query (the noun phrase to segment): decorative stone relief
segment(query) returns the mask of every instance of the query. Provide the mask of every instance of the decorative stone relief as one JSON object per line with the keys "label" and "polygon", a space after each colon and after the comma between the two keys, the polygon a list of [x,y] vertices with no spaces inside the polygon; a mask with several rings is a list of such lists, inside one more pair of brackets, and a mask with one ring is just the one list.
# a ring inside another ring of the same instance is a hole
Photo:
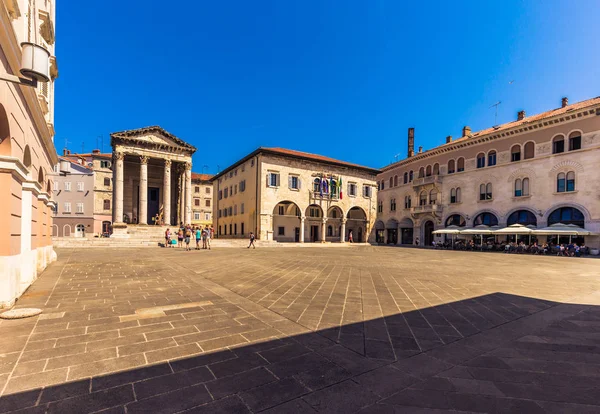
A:
{"label": "decorative stone relief", "polygon": [[499,158],[499,163],[504,163],[508,162],[509,158],[509,153],[507,152],[500,152],[499,155],[498,160]]}
{"label": "decorative stone relief", "polygon": [[469,159],[465,161],[465,166],[467,170],[475,169],[476,164],[476,160],[474,159]]}
{"label": "decorative stone relief", "polygon": [[544,143],[546,144],[538,144],[536,147],[536,154],[540,155],[544,155],[549,153],[550,151],[550,144],[548,143]]}
{"label": "decorative stone relief", "polygon": [[591,146],[596,142],[598,141],[598,134],[593,133],[595,134],[590,134],[586,136],[584,136],[584,145],[587,146]]}

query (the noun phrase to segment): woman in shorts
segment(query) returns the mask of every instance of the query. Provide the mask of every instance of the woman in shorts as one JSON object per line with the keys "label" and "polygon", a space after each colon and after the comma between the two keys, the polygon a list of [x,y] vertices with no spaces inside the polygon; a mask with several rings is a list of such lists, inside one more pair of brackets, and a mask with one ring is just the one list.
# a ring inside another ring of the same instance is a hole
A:
{"label": "woman in shorts", "polygon": [[185,237],[186,251],[190,251],[191,250],[189,246],[192,235],[192,231],[190,227],[186,228]]}
{"label": "woman in shorts", "polygon": [[165,233],[165,247],[169,247],[168,248],[172,247],[171,242],[171,233],[169,228],[168,227]]}
{"label": "woman in shorts", "polygon": [[195,231],[196,245],[196,250],[200,250],[200,241],[202,236],[200,228],[196,227]]}
{"label": "woman in shorts", "polygon": [[177,235],[178,237],[178,247],[181,248],[183,246],[184,234],[183,230],[181,229],[180,228]]}

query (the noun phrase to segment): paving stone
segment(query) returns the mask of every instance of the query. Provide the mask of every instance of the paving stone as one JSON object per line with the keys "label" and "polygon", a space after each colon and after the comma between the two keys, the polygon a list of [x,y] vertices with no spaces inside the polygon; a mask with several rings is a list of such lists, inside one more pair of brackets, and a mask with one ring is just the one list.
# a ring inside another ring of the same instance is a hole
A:
{"label": "paving stone", "polygon": [[135,402],[127,405],[126,408],[128,414],[143,413],[154,413],[158,414],[163,413],[175,413],[189,409],[211,401],[211,397],[203,384],[180,389]]}
{"label": "paving stone", "polygon": [[357,411],[362,408],[375,403],[380,398],[367,389],[350,380],[345,381],[315,392],[302,398],[319,412],[338,413],[346,413],[352,411]]}
{"label": "paving stone", "polygon": [[173,372],[168,364],[157,364],[134,369],[127,370],[112,374],[101,376],[96,376],[92,378],[92,390],[95,391],[114,387],[126,384],[134,383],[140,381],[169,374]]}
{"label": "paving stone", "polygon": [[316,412],[313,407],[312,407],[301,398],[297,398],[267,410],[260,412],[266,414],[275,414],[279,413],[284,414],[299,414],[312,413]]}
{"label": "paving stone", "polygon": [[240,356],[234,359],[229,359],[209,365],[210,369],[217,378],[229,376],[255,368],[269,364],[264,358],[262,358],[257,354],[249,354]]}
{"label": "paving stone", "polygon": [[88,394],[90,393],[90,379],[77,381],[43,388],[39,402],[41,404],[62,400],[73,397]]}
{"label": "paving stone", "polygon": [[354,378],[354,381],[380,397],[387,397],[421,380],[417,378],[402,372],[389,366],[385,366],[358,376]]}
{"label": "paving stone", "polygon": [[188,344],[190,345],[177,346],[175,347],[162,349],[154,351],[150,351],[145,353],[146,359],[149,363],[154,363],[162,361],[194,355],[202,352],[201,348],[196,344]]}
{"label": "paving stone", "polygon": [[195,414],[208,413],[212,414],[225,413],[235,413],[237,414],[250,413],[250,411],[240,398],[236,396],[233,396],[225,398],[219,400],[184,411],[184,413],[189,414]]}
{"label": "paving stone", "polygon": [[144,399],[152,396],[206,382],[214,379],[212,373],[205,367],[201,367],[157,377],[134,383],[134,388],[137,399]]}
{"label": "paving stone", "polygon": [[146,361],[143,355],[136,354],[117,358],[103,360],[80,365],[69,368],[68,380],[75,380],[88,377],[91,377],[103,374],[140,367],[146,364]]}
{"label": "paving stone", "polygon": [[134,400],[133,390],[131,384],[123,386],[76,397],[66,399],[51,403],[48,408],[48,414],[61,413],[92,412],[125,404]]}
{"label": "paving stone", "polygon": [[301,384],[296,380],[292,378],[288,378],[277,381],[240,393],[239,395],[252,411],[261,411],[276,406],[300,396],[308,392],[308,389]]}
{"label": "paving stone", "polygon": [[207,383],[206,385],[213,398],[218,399],[272,382],[276,381],[279,379],[276,377],[263,367],[259,367],[251,370],[218,379]]}

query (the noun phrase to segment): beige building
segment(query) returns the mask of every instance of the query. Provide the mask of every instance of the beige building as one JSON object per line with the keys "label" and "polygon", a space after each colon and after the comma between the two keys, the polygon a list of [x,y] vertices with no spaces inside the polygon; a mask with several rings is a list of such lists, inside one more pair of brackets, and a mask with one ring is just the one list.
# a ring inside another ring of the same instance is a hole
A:
{"label": "beige building", "polygon": [[[0,57],[0,132],[0,228],[4,230],[0,236],[0,308],[13,305],[15,301],[33,282],[44,268],[56,258],[51,242],[52,211],[55,205],[52,199],[52,183],[48,175],[58,160],[53,143],[54,80],[58,75],[54,51],[54,2],[34,1],[26,2],[9,0],[0,2]],[[48,56],[39,46],[45,48],[50,54],[49,61],[35,61],[50,66],[44,77],[49,82],[38,82],[37,87],[32,87],[14,78],[26,76],[21,70],[27,70],[25,52],[37,49],[44,56]]]}
{"label": "beige building", "polygon": [[193,173],[191,177],[193,190],[192,217],[192,224],[195,226],[201,226],[212,225],[212,212],[213,192],[211,179],[213,175]]}
{"label": "beige building", "polygon": [[[473,133],[468,126],[464,127],[460,138],[454,140],[448,136],[445,144],[424,152],[414,153],[414,129],[408,129],[408,158],[383,168],[378,177],[379,193],[376,238],[379,243],[412,244],[418,240],[420,245],[430,246],[435,239],[431,231],[449,226],[472,227],[479,225],[497,225],[501,227],[517,223],[541,228],[557,223],[572,224],[600,234],[600,182],[597,171],[600,159],[600,97],[569,105],[565,97],[560,107],[537,115],[526,116],[524,111],[519,112],[515,121]],[[600,247],[599,236],[589,236],[578,241],[593,247]]]}
{"label": "beige building", "polygon": [[113,150],[113,236],[126,236],[128,225],[141,225],[156,224],[155,219],[158,215],[160,223],[171,225],[181,222],[192,223],[192,186],[191,165],[192,155],[197,149],[157,126],[112,133],[111,142]]}
{"label": "beige building", "polygon": [[278,148],[259,148],[213,177],[213,189],[215,196],[213,212],[213,221],[217,237],[247,237],[251,231],[261,240],[272,240],[284,242],[346,242],[351,234],[354,242],[364,242],[369,240],[376,215],[377,188],[375,180],[379,170],[340,161],[318,155]]}

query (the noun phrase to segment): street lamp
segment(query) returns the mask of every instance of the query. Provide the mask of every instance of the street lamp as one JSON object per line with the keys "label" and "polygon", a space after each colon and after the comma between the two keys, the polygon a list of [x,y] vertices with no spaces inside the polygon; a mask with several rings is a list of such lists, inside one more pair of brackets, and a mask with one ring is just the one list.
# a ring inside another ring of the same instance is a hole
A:
{"label": "street lamp", "polygon": [[50,66],[49,61],[50,53],[43,47],[30,42],[21,42],[22,50],[21,68],[20,73],[25,77],[20,77],[15,75],[5,74],[0,74],[0,79],[10,82],[26,86],[37,87],[38,82],[47,82],[50,80],[49,71]]}

